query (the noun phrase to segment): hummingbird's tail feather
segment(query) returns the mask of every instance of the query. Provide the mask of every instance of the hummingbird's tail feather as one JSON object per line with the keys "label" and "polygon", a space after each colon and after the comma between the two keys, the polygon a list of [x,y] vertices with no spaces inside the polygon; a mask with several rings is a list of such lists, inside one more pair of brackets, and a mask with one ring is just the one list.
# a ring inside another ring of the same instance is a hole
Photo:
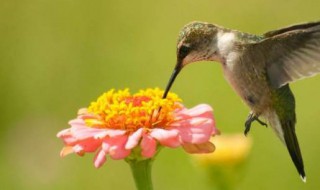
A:
{"label": "hummingbird's tail feather", "polygon": [[295,131],[296,118],[295,111],[295,100],[293,95],[288,84],[282,87],[273,91],[273,97],[275,100],[273,105],[275,110],[272,110],[265,115],[270,123],[272,128],[278,136],[286,146],[289,153],[293,162],[303,181],[306,181],[306,173],[305,175],[303,160],[298,141]]}
{"label": "hummingbird's tail feather", "polygon": [[295,129],[294,124],[295,126],[295,122],[290,120],[283,120],[281,121],[280,122],[282,127],[285,143],[290,154],[292,160],[303,181],[306,182],[306,173],[305,175],[303,160],[299,145],[298,140],[296,136]]}

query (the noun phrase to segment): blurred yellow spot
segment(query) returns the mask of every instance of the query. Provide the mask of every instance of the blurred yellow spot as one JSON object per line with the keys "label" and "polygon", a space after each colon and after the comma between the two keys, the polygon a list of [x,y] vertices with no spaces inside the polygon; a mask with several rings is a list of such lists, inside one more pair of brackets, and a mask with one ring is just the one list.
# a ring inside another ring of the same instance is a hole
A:
{"label": "blurred yellow spot", "polygon": [[216,136],[213,138],[211,138],[211,141],[216,147],[215,153],[194,155],[195,159],[197,160],[200,165],[208,166],[213,165],[226,165],[231,166],[239,164],[246,160],[251,149],[252,143],[252,139],[244,136],[243,134],[236,134],[232,135],[224,135]]}

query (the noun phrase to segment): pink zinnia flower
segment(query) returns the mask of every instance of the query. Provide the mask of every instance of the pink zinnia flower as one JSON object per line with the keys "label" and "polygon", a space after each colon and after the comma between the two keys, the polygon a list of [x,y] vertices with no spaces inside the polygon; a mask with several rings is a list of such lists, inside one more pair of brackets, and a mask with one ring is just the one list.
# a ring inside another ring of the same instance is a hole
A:
{"label": "pink zinnia flower", "polygon": [[[174,148],[181,146],[189,153],[206,153],[213,152],[215,148],[213,144],[209,141],[211,137],[219,132],[215,127],[215,123],[212,112],[212,108],[208,105],[202,104],[190,109],[185,108],[176,94],[170,93],[166,99],[161,99],[163,91],[157,88],[144,90],[132,95],[129,93],[128,89],[117,91],[111,90],[100,96],[96,102],[92,102],[88,109],[84,108],[79,110],[77,118],[70,121],[71,128],[63,130],[56,135],[63,140],[65,145],[61,152],[61,157],[72,153],[76,153],[81,156],[88,152],[97,152],[94,160],[94,164],[97,168],[105,164],[107,154],[113,159],[127,159],[139,157],[143,159],[153,157],[160,146],[164,146]],[[158,113],[160,106],[162,110]]]}

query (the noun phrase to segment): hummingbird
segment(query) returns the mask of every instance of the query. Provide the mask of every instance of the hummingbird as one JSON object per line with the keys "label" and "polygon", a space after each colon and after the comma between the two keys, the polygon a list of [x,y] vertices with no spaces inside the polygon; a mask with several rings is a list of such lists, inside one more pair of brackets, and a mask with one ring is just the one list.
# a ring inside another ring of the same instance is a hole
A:
{"label": "hummingbird", "polygon": [[[250,131],[251,123],[256,121],[263,125],[270,125],[273,130],[286,147],[297,170],[302,180],[305,182],[306,178],[302,156],[295,130],[296,119],[295,108],[295,98],[289,86],[290,83],[304,78],[313,76],[320,73],[320,22],[313,22],[298,24],[267,32],[261,35],[256,35],[225,28],[211,23],[195,21],[184,26],[180,32],[177,42],[176,55],[177,61],[162,98],[166,97],[173,83],[180,72],[185,66],[191,63],[202,61],[211,61],[218,62],[222,65],[224,76],[234,90],[251,110],[244,124],[245,128],[244,132],[245,136]],[[260,120],[262,117],[266,123]]]}

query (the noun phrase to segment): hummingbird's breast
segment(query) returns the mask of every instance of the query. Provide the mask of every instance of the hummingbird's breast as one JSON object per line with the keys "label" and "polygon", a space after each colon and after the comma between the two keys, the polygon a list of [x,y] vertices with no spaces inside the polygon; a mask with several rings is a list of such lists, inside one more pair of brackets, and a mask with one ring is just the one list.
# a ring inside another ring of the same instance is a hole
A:
{"label": "hummingbird's breast", "polygon": [[242,56],[241,52],[230,52],[222,65],[223,65],[224,74],[226,79],[236,92],[242,99],[251,109],[256,115],[259,115],[266,111],[272,104],[271,93],[271,89],[267,81],[267,77],[265,68],[262,63],[247,57]]}

